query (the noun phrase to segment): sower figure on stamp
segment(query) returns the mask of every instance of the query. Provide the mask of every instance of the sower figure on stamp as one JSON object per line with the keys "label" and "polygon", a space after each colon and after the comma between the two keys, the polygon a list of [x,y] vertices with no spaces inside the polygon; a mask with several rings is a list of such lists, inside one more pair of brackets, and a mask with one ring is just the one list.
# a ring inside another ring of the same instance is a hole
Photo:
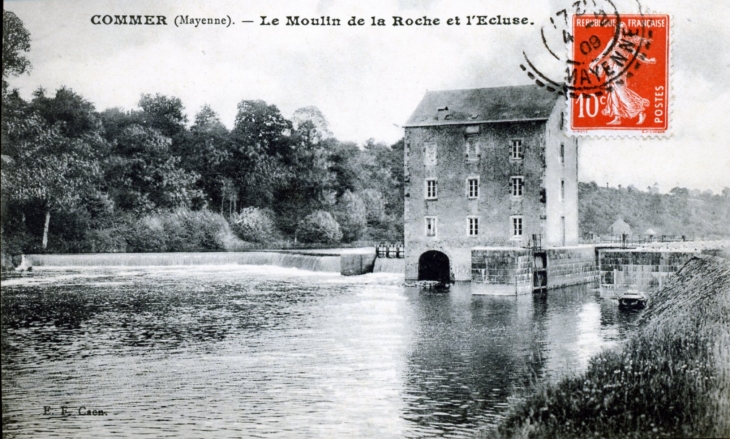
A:
{"label": "sower figure on stamp", "polygon": [[[638,115],[637,125],[641,125],[646,117],[644,109],[650,105],[649,100],[642,97],[628,87],[628,76],[624,76],[613,83],[607,90],[606,106],[602,111],[602,115],[615,117],[606,125],[621,125],[621,119],[632,119]],[[610,41],[603,53],[590,64],[591,71],[596,72],[598,77],[608,76],[610,72],[620,71],[623,65],[618,62],[619,57],[612,51],[608,50],[610,46]],[[646,58],[644,54],[639,52],[641,45],[652,41],[626,31],[623,21],[620,25],[622,47],[630,43],[635,49],[637,53],[635,60],[650,64],[656,64],[656,58]]]}

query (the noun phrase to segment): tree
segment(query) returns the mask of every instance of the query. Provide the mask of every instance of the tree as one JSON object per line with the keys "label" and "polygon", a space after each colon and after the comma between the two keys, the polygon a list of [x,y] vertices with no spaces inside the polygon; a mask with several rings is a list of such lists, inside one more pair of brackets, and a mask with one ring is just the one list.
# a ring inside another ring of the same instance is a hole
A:
{"label": "tree", "polygon": [[290,151],[288,138],[292,128],[292,124],[282,116],[278,108],[273,105],[268,105],[262,100],[249,101],[245,100],[238,104],[238,110],[232,132],[232,137],[245,154],[252,157],[256,155],[267,155],[282,159],[287,157]]}
{"label": "tree", "polygon": [[125,128],[131,125],[143,125],[141,116],[139,116],[140,112],[128,111],[118,107],[107,109],[100,113],[99,117],[102,122],[103,128],[103,136],[108,142],[112,143],[118,139],[124,129]]}
{"label": "tree", "polygon": [[181,100],[176,97],[169,97],[158,93],[153,96],[150,94],[143,94],[140,99],[138,104],[142,111],[140,115],[142,125],[158,130],[163,135],[170,138],[175,142],[186,132],[186,124],[188,120],[184,112],[184,107]]}
{"label": "tree", "polygon": [[296,217],[317,210],[329,210],[336,203],[335,176],[331,169],[331,152],[327,147],[327,143],[319,141],[319,134],[311,121],[303,121],[291,135],[290,140],[292,153],[284,162],[290,171],[286,179],[282,179],[277,190],[277,202],[275,206],[279,214],[277,218],[282,230],[291,233],[296,225]]}
{"label": "tree", "polygon": [[89,147],[81,139],[72,139],[62,135],[58,127],[50,127],[39,117],[32,119],[22,128],[24,132],[18,135],[21,139],[17,155],[8,167],[8,172],[3,174],[3,187],[11,199],[16,201],[39,204],[45,212],[42,240],[42,248],[47,248],[49,227],[52,211],[61,207],[69,207],[77,203],[84,192],[92,190],[99,175],[98,161],[87,154]]}
{"label": "tree", "polygon": [[685,198],[685,199],[689,197],[689,191],[687,188],[675,187],[671,189],[669,193],[674,196],[678,197]]}
{"label": "tree", "polygon": [[402,138],[394,144],[390,146],[390,151],[386,157],[389,161],[389,167],[392,180],[392,189],[388,190],[386,189],[384,193],[387,199],[388,211],[389,215],[395,216],[394,221],[402,231],[404,207],[404,150],[405,144]]}
{"label": "tree", "polygon": [[292,129],[291,123],[283,117],[276,106],[267,104],[262,100],[248,101],[239,102],[234,127],[230,134],[232,155],[228,167],[224,170],[225,176],[230,177],[236,184],[243,205],[264,207],[270,205],[274,197],[274,193],[281,183],[290,176],[283,164],[291,162],[291,146],[289,137]]}
{"label": "tree", "polygon": [[100,135],[102,127],[101,120],[92,103],[88,101],[67,87],[64,86],[57,90],[53,97],[46,96],[45,89],[40,88],[35,91],[31,103],[31,109],[45,120],[51,126],[57,126],[61,134],[70,138],[81,138]]}
{"label": "tree", "polygon": [[101,125],[93,105],[69,89],[62,86],[53,97],[48,97],[43,89],[38,89],[30,103],[24,103],[15,92],[6,95],[4,101],[9,104],[9,113],[3,112],[3,149],[12,157],[12,163],[8,163],[4,188],[8,193],[9,200],[21,204],[23,209],[31,211],[39,207],[44,215],[42,242],[43,249],[47,247],[51,214],[60,210],[85,209],[84,200],[90,200],[94,203],[103,198],[98,194],[100,174],[99,158],[107,152],[106,143],[100,135]]}
{"label": "tree", "polygon": [[334,185],[339,197],[346,191],[356,191],[359,187],[359,174],[361,171],[358,167],[358,157],[361,152],[357,145],[352,142],[341,142],[334,139],[329,139],[324,142],[326,147],[330,152],[331,165],[330,170],[333,172],[335,181]]}
{"label": "tree", "polygon": [[317,131],[312,122],[306,120],[292,133],[291,140],[293,151],[290,162],[293,167],[293,181],[299,191],[304,193],[305,197],[315,200],[320,204],[324,202],[325,193],[332,188],[334,181],[334,175],[331,171],[331,152],[324,144],[320,143]]}
{"label": "tree", "polygon": [[171,140],[155,129],[136,125],[130,125],[122,130],[114,145],[114,153],[107,161],[105,166],[108,189],[116,203],[122,208],[140,213],[147,212],[157,208],[189,207],[202,201],[203,195],[201,191],[195,188],[197,174],[185,171],[180,165],[180,158],[170,154]]}
{"label": "tree", "polygon": [[10,157],[15,157],[18,153],[18,149],[20,142],[27,133],[26,129],[29,128],[33,121],[40,122],[40,118],[33,115],[33,111],[31,107],[19,94],[18,90],[14,90],[9,93],[3,95],[2,120],[2,155]]}
{"label": "tree", "polygon": [[362,191],[360,194],[367,208],[367,220],[370,225],[376,225],[381,222],[386,218],[386,202],[382,193],[376,189],[369,188]]}
{"label": "tree", "polygon": [[228,131],[220,120],[218,114],[208,105],[206,103],[196,115],[194,124],[191,128],[191,132],[201,134],[203,133],[221,136],[227,135]]}
{"label": "tree", "polygon": [[304,122],[310,122],[314,143],[331,138],[334,137],[333,136],[329,128],[329,124],[319,109],[315,106],[308,106],[297,109],[292,116],[291,121],[295,130],[298,130]]}
{"label": "tree", "polygon": [[23,22],[12,12],[3,10],[2,74],[2,92],[4,96],[7,91],[8,85],[7,80],[11,75],[18,76],[24,73],[29,72],[32,67],[30,61],[21,52],[30,52],[30,34],[24,27]]}
{"label": "tree", "polygon": [[188,121],[182,101],[178,98],[156,93],[155,95],[147,94],[142,94],[138,104],[142,111],[131,111],[136,123],[142,126],[154,129],[164,136],[170,139],[170,143],[169,152],[175,156],[182,157],[185,145],[188,141],[189,132],[186,126]]}
{"label": "tree", "polygon": [[367,226],[367,210],[362,198],[356,194],[354,194],[348,190],[340,198],[336,206],[334,214],[335,218],[341,227],[344,241],[349,242],[355,241],[361,237]]}
{"label": "tree", "polygon": [[216,206],[232,199],[233,191],[226,191],[226,197],[222,192],[222,179],[226,178],[226,166],[231,160],[230,142],[228,136],[228,130],[220,121],[219,117],[208,105],[204,105],[195,117],[195,121],[191,128],[190,132],[181,148],[180,154],[182,167],[200,175],[197,187],[202,190],[215,207]]}

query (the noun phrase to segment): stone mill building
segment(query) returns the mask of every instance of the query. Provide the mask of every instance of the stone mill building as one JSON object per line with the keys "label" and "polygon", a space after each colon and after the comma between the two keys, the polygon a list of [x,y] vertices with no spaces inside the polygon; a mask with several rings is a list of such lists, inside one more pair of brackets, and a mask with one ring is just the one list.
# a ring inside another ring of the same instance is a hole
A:
{"label": "stone mill building", "polygon": [[584,272],[595,266],[592,252],[578,247],[578,140],[566,136],[563,132],[565,97],[535,85],[427,92],[405,125],[405,260],[406,280],[468,281],[504,287],[505,291],[528,291],[536,284],[562,285],[586,282]]}

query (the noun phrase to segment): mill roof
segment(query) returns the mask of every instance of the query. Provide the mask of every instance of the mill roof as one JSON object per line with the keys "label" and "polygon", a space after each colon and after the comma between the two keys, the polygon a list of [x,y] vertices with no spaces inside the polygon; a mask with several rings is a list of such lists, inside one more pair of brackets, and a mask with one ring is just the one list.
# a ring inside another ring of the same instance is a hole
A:
{"label": "mill roof", "polygon": [[525,85],[472,89],[432,91],[428,91],[404,126],[409,127],[516,121],[547,120],[558,99],[566,98],[536,85]]}

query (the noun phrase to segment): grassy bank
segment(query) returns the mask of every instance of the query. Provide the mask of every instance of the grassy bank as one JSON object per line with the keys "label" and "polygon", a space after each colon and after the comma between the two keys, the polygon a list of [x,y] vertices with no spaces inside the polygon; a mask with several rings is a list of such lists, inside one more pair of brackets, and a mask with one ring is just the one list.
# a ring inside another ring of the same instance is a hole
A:
{"label": "grassy bank", "polygon": [[481,432],[481,437],[516,438],[584,438],[589,437],[618,438],[677,437],[730,437],[730,261],[712,256],[701,256],[691,259],[662,290],[653,295],[649,308],[643,316],[637,334],[618,352],[606,351],[593,358],[586,372],[580,376],[566,379],[554,385],[544,384],[523,402],[513,408],[496,431]]}

